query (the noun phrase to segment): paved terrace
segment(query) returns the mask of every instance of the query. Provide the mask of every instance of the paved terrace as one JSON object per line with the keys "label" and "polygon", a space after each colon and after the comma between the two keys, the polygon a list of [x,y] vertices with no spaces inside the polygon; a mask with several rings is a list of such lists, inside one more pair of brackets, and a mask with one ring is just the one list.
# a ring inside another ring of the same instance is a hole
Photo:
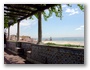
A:
{"label": "paved terrace", "polygon": [[6,50],[4,52],[4,64],[33,64],[29,62],[24,59],[23,56],[21,57],[18,55],[16,55]]}

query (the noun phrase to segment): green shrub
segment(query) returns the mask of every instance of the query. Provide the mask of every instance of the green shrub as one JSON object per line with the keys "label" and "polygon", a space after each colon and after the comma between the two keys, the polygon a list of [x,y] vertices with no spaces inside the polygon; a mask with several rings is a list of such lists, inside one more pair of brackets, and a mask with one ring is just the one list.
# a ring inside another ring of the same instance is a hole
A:
{"label": "green shrub", "polygon": [[76,45],[66,44],[62,44],[64,45],[60,44],[51,43],[47,43],[44,45],[53,46],[60,46],[71,47],[80,47],[84,48],[84,46]]}

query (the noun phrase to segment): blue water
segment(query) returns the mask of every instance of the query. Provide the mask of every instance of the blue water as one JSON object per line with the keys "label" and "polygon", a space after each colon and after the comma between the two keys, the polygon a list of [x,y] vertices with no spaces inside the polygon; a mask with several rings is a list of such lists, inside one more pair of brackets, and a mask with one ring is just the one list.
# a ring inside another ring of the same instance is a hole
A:
{"label": "blue water", "polygon": [[84,41],[84,38],[80,37],[64,37],[60,38],[52,38],[53,41]]}
{"label": "blue water", "polygon": [[[52,41],[80,41],[84,42],[84,37],[55,37],[53,38],[52,36]],[[42,38],[43,42],[44,41],[47,39],[49,42],[50,40],[50,38]],[[36,39],[37,41],[37,38]]]}

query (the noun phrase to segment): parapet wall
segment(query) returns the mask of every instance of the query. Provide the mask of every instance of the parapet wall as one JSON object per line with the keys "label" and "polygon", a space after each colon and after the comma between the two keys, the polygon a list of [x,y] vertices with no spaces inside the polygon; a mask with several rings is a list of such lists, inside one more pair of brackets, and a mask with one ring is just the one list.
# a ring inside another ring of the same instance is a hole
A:
{"label": "parapet wall", "polygon": [[[26,57],[28,58],[26,59],[35,63],[50,64],[84,64],[84,49],[76,48],[61,47],[56,47],[41,45],[32,44],[30,43],[20,42],[19,44],[18,42],[19,46],[19,47],[23,48],[25,53],[27,56]],[[13,47],[13,48],[17,47],[17,44],[18,43],[12,42],[8,42],[8,44],[9,48]],[[32,52],[30,53],[28,53],[28,54],[25,52],[30,51]]]}

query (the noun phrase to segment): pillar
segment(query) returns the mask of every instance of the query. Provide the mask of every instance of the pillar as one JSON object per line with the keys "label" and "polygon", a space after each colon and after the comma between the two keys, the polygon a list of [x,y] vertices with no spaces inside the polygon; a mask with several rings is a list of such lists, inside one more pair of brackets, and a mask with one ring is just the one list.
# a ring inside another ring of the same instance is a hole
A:
{"label": "pillar", "polygon": [[42,42],[42,22],[41,18],[42,20],[41,15],[41,11],[39,11],[38,14],[38,43],[36,44],[41,44]]}
{"label": "pillar", "polygon": [[19,27],[20,29],[19,25],[19,21],[17,24],[17,41],[19,41]]}
{"label": "pillar", "polygon": [[10,40],[10,25],[8,28],[8,40]]}

